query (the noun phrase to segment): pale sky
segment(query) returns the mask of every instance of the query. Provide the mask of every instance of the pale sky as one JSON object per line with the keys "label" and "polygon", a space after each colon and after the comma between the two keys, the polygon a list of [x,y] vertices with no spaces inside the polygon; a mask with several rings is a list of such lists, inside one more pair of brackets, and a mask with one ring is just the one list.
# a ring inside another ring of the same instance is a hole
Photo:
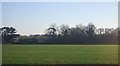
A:
{"label": "pale sky", "polygon": [[16,28],[18,32],[19,33],[23,35],[34,34],[41,34],[45,32],[45,28],[46,30],[50,25],[55,23],[56,25],[67,24],[71,26],[76,26],[74,25],[81,24],[86,25],[90,22],[91,22],[97,26],[95,27],[103,27],[114,28],[118,26],[118,3],[116,2],[3,2],[2,5],[2,25],[5,26],[11,26]]}
{"label": "pale sky", "polygon": [[120,0],[0,0],[3,2],[118,2]]}

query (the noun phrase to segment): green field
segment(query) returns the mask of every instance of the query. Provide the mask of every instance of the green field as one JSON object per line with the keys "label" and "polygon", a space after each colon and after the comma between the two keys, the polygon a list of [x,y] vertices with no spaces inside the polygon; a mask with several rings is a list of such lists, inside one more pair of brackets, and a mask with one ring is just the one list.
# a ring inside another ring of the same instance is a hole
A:
{"label": "green field", "polygon": [[118,64],[118,46],[116,45],[3,45],[3,54],[2,61],[3,59],[3,64]]}

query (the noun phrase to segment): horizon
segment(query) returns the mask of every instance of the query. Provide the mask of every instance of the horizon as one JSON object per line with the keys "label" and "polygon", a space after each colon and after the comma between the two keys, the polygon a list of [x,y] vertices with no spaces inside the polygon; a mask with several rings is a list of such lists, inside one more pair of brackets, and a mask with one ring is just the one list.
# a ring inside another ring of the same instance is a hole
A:
{"label": "horizon", "polygon": [[[22,34],[18,33],[17,29],[18,30],[16,27],[13,27],[14,28],[16,29],[17,33],[15,34],[18,34],[22,36],[26,36],[35,35],[44,35],[45,33],[46,32],[42,33],[38,33],[28,34]],[[119,27],[113,27],[115,28],[111,27],[96,27],[95,23],[94,25],[96,28],[97,29],[102,28],[106,29],[104,28],[109,28],[112,29],[110,28],[116,29]],[[57,28],[61,26],[62,25],[67,25],[67,24],[63,24],[59,25],[59,26],[55,24]],[[68,25],[70,29],[71,28],[76,27],[76,25],[74,26],[70,26]],[[80,24],[76,24],[78,25],[87,26],[89,23],[86,25]],[[11,27],[13,26],[1,26],[4,27]],[[92,22],[92,24],[93,24],[93,23]],[[52,24],[51,23],[51,25],[52,25]],[[50,26],[49,25],[49,27],[50,27]],[[46,29],[47,29],[47,28],[46,27]],[[45,30],[44,29],[44,31],[45,31]]]}

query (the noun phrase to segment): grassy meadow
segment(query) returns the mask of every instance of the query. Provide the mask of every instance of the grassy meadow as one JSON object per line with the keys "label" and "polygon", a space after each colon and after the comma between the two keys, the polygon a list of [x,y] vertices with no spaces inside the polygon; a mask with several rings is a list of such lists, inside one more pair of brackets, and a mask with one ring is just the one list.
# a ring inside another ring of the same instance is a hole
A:
{"label": "grassy meadow", "polygon": [[118,64],[118,46],[116,45],[3,45],[3,51],[2,49],[3,53],[2,62],[4,64]]}

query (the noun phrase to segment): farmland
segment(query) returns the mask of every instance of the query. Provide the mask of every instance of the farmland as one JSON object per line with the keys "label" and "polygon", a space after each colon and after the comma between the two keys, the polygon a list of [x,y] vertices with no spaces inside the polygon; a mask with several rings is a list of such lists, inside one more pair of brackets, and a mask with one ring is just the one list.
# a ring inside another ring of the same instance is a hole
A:
{"label": "farmland", "polygon": [[116,45],[3,45],[3,60],[2,58],[3,62],[1,63],[6,64],[118,64],[118,46]]}

